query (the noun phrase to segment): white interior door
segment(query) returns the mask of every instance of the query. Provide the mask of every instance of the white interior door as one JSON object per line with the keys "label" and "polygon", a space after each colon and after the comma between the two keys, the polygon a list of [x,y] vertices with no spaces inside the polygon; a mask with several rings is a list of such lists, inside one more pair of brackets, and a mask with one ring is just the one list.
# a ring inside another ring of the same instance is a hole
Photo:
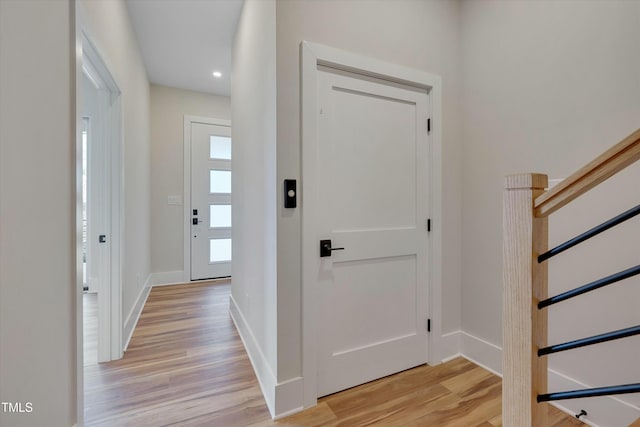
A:
{"label": "white interior door", "polygon": [[191,280],[225,277],[231,276],[231,127],[192,122],[191,127],[191,216],[189,220],[191,224]]}
{"label": "white interior door", "polygon": [[[305,198],[305,211],[312,210],[316,219],[315,236],[318,242],[317,274],[318,304],[318,396],[322,396],[425,363],[427,359],[427,338],[426,333],[428,277],[427,270],[428,136],[427,132],[428,94],[424,91],[341,73],[325,71],[318,72],[318,126],[316,175],[314,179],[318,196]],[[322,256],[322,241],[329,241],[332,249]]]}

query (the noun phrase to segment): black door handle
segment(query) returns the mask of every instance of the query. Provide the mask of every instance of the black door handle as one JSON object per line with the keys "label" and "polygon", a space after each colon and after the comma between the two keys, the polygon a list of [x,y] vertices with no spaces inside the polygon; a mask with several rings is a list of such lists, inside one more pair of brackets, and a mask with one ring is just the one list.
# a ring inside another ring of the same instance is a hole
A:
{"label": "black door handle", "polygon": [[343,250],[346,248],[342,247],[336,248],[332,248],[331,244],[331,240],[320,240],[320,257],[327,257],[331,256],[332,251],[337,250]]}

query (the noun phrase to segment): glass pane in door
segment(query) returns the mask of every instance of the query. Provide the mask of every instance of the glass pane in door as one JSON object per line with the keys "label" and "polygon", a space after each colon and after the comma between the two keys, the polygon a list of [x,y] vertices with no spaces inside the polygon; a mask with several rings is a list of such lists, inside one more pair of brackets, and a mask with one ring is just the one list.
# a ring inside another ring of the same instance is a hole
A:
{"label": "glass pane in door", "polygon": [[231,138],[222,136],[210,135],[210,159],[214,159],[231,160]]}
{"label": "glass pane in door", "polygon": [[232,246],[231,245],[231,239],[210,239],[210,253],[209,259],[210,263],[231,261]]}
{"label": "glass pane in door", "polygon": [[210,205],[209,228],[222,228],[231,227],[231,205]]}
{"label": "glass pane in door", "polygon": [[210,193],[220,193],[227,194],[231,193],[231,171],[219,170],[210,170]]}

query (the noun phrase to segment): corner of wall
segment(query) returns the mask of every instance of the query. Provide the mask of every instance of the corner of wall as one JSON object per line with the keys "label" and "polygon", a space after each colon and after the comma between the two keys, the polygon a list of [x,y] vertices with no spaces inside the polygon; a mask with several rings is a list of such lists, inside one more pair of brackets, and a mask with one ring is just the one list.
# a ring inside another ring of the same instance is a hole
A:
{"label": "corner of wall", "polygon": [[124,341],[122,347],[125,352],[127,349],[138,321],[142,312],[151,289],[150,283],[152,275],[150,273],[138,294],[132,308],[126,318],[124,324],[122,337]]}
{"label": "corner of wall", "polygon": [[188,277],[186,275],[185,271],[181,270],[177,270],[175,271],[157,272],[151,273],[148,281],[148,285],[152,287],[155,286],[162,286],[169,285],[182,284],[189,281]]}
{"label": "corner of wall", "polygon": [[256,376],[270,414],[274,417],[276,413],[276,377],[260,347],[248,323],[232,295],[231,294],[229,304],[229,309],[231,317],[242,341]]}
{"label": "corner of wall", "polygon": [[441,333],[438,337],[432,338],[431,343],[433,351],[430,355],[429,360],[431,364],[443,363],[461,355],[461,331],[455,331],[447,333]]}
{"label": "corner of wall", "polygon": [[304,383],[302,377],[296,377],[276,384],[275,395],[275,412],[273,415],[274,421],[301,411],[304,409],[303,398],[303,387]]}
{"label": "corner of wall", "polygon": [[243,343],[259,384],[267,406],[271,415],[274,420],[280,419],[304,410],[302,399],[303,393],[303,377],[297,377],[278,383],[275,375],[267,359],[261,349],[249,325],[231,294],[229,304],[229,309],[231,317]]}

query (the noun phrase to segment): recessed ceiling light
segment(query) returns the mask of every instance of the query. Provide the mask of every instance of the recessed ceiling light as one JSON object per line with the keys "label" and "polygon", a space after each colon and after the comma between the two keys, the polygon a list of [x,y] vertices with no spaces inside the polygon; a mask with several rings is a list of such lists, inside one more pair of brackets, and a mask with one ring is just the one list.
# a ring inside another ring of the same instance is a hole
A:
{"label": "recessed ceiling light", "polygon": [[214,77],[219,78],[222,76],[222,73],[218,71],[214,71],[213,74]]}

